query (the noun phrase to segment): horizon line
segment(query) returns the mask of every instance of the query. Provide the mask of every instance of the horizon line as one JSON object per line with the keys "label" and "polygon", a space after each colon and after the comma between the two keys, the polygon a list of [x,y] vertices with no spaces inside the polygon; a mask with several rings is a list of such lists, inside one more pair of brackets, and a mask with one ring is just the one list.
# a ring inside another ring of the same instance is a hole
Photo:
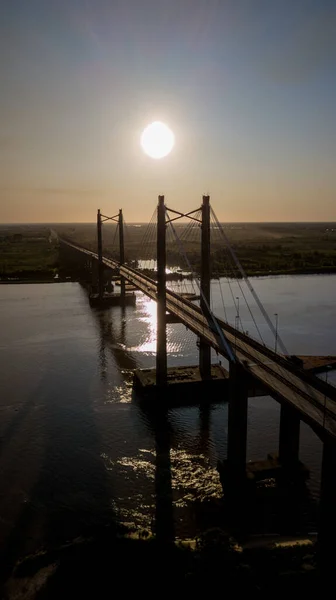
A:
{"label": "horizon line", "polygon": [[[226,224],[230,225],[237,224],[243,225],[250,224],[267,224],[271,225],[292,224],[336,224],[336,219],[335,221],[329,220],[320,220],[298,221],[299,220],[291,221],[223,221],[219,220],[220,224]],[[0,223],[0,227],[7,226],[42,225],[96,225],[96,221],[61,221],[55,222],[50,221],[30,222],[25,222],[4,222]],[[148,225],[148,222],[144,221],[125,221],[129,225]],[[184,223],[183,219],[180,223]]]}

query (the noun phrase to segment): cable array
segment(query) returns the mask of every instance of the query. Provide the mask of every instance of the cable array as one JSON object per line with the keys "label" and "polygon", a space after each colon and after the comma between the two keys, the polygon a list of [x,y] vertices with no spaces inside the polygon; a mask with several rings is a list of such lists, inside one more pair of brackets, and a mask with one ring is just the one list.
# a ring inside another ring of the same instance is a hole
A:
{"label": "cable array", "polygon": [[[226,322],[242,332],[252,337],[255,330],[256,336],[265,347],[261,326],[257,321],[255,310],[255,304],[273,335],[277,337],[278,344],[284,354],[288,354],[284,345],[249,279],[246,274],[229,239],[224,227],[218,220],[214,210],[210,207],[211,268],[212,272],[212,282],[210,300],[208,311],[213,316],[219,312]],[[202,295],[200,283],[201,257],[201,231],[202,209],[198,208],[188,220],[179,221],[172,211],[167,210],[166,247],[167,281],[167,288],[185,297],[197,302]],[[157,208],[155,208],[150,221],[145,228],[140,242],[135,251],[138,267],[147,271],[152,278],[156,279]],[[125,238],[130,241],[131,235],[125,222]],[[112,244],[114,246],[118,231],[116,227]],[[219,260],[219,267],[214,263]]]}
{"label": "cable array", "polygon": [[150,221],[146,227],[139,246],[138,245],[137,254],[138,265],[140,269],[144,269],[154,271],[156,270],[156,249],[157,213],[157,209],[155,208]]}
{"label": "cable array", "polygon": [[[249,302],[243,288],[243,283],[245,283],[248,290],[260,311],[262,316],[274,337],[277,337],[278,344],[284,354],[289,354],[284,344],[274,326],[267,312],[244,270],[231,243],[230,242],[223,225],[219,221],[211,206],[211,215],[214,231],[218,232],[224,245],[226,262],[228,269],[237,283],[244,302],[247,308],[255,328],[261,341],[265,345],[261,332]],[[243,329],[240,310],[235,302],[236,313],[241,326]]]}

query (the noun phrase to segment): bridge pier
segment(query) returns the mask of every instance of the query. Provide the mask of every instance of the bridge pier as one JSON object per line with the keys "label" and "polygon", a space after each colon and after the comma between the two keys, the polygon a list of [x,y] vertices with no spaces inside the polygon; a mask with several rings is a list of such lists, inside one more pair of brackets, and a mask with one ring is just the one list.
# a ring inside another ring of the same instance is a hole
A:
{"label": "bridge pier", "polygon": [[280,420],[279,445],[279,460],[283,466],[296,466],[299,460],[300,430],[300,416],[297,410],[288,404],[282,403],[281,405]]}
{"label": "bridge pier", "polygon": [[243,367],[239,362],[233,363],[231,361],[229,369],[229,394],[228,419],[227,469],[229,478],[234,484],[240,484],[244,483],[246,472],[247,425],[248,401],[248,377]]}
{"label": "bridge pier", "polygon": [[157,332],[156,355],[156,385],[160,387],[166,386],[167,382],[167,349],[166,345],[167,341],[166,336],[166,211],[164,201],[164,196],[159,196],[158,200],[157,219]]}
{"label": "bridge pier", "polygon": [[320,553],[321,567],[324,569],[334,568],[334,558],[336,534],[336,445],[333,440],[325,439],[323,447],[323,452],[321,476],[320,501],[319,512],[319,529],[318,540]]}
{"label": "bridge pier", "polygon": [[95,290],[96,288],[98,291],[98,263],[92,259],[90,259],[89,262],[89,269],[91,276],[91,289]]}
{"label": "bridge pier", "polygon": [[101,213],[99,208],[97,214],[97,243],[98,265],[98,292],[100,301],[103,297],[104,289],[104,280],[103,282],[104,274],[103,256],[102,245],[102,226]]}

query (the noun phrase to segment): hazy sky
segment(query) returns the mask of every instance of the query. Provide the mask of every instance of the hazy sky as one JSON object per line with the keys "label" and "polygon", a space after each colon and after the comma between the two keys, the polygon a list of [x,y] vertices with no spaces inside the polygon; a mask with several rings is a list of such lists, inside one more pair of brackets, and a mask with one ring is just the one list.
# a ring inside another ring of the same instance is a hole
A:
{"label": "hazy sky", "polygon": [[[203,193],[210,193],[213,207],[222,221],[336,220],[336,0],[0,0],[0,222],[27,222],[94,221],[97,207],[111,215],[123,206],[126,222],[150,220],[159,194],[165,194],[169,207],[188,210],[198,206]],[[144,126],[155,120],[165,121],[175,132],[176,145],[170,156],[158,162],[148,157],[140,149],[139,138]]]}

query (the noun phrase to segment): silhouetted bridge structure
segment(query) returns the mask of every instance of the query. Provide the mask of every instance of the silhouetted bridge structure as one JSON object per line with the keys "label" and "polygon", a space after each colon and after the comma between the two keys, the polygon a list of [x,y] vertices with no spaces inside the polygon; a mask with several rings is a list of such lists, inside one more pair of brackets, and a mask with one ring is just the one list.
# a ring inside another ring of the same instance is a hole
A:
{"label": "silhouetted bridge structure", "polygon": [[323,456],[321,492],[321,533],[328,537],[336,532],[336,521],[334,512],[336,499],[336,388],[307,371],[290,357],[275,351],[213,314],[210,308],[210,205],[208,196],[203,197],[201,226],[201,251],[200,306],[166,287],[166,225],[179,217],[193,218],[195,211],[185,214],[172,210],[177,216],[170,218],[164,203],[164,198],[160,195],[157,213],[157,280],[152,279],[140,271],[127,265],[124,260],[122,211],[117,214],[120,231],[120,261],[103,256],[101,232],[102,217],[98,210],[98,252],[93,252],[61,237],[59,242],[98,264],[99,289],[102,296],[102,271],[106,268],[119,271],[122,284],[122,295],[125,295],[125,281],[129,282],[146,295],[157,302],[157,329],[156,384],[162,389],[167,383],[166,316],[169,312],[199,337],[199,371],[204,382],[211,381],[211,347],[229,361],[230,383],[228,433],[227,468],[231,479],[237,487],[246,476],[246,452],[248,393],[251,380],[257,381],[267,395],[271,396],[281,404],[279,445],[279,462],[285,467],[293,469],[299,462],[300,420],[306,421],[311,426],[323,442],[324,447]]}

